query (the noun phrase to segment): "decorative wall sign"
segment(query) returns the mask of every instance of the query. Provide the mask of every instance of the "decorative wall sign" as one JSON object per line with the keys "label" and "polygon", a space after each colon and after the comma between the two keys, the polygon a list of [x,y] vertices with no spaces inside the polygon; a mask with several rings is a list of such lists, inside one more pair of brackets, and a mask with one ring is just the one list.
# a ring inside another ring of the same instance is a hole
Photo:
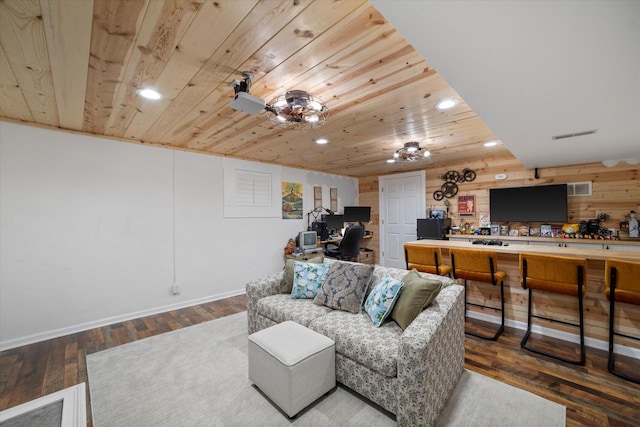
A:
{"label": "decorative wall sign", "polygon": [[470,195],[466,196],[458,196],[458,215],[461,217],[474,217],[476,208],[475,203],[475,195]]}
{"label": "decorative wall sign", "polygon": [[449,171],[442,176],[442,180],[445,181],[439,190],[437,190],[432,194],[435,200],[439,201],[446,197],[447,198],[454,197],[458,192],[458,183],[469,182],[475,180],[476,176],[476,172],[465,167],[462,174],[453,170]]}
{"label": "decorative wall sign", "polygon": [[318,186],[314,186],[314,209],[319,207],[322,206],[322,187]]}
{"label": "decorative wall sign", "polygon": [[299,183],[282,182],[282,219],[303,219],[303,191],[302,193],[303,184]]}
{"label": "decorative wall sign", "polygon": [[338,210],[338,192],[337,188],[333,187],[331,188],[330,189],[330,208],[333,212],[337,212]]}

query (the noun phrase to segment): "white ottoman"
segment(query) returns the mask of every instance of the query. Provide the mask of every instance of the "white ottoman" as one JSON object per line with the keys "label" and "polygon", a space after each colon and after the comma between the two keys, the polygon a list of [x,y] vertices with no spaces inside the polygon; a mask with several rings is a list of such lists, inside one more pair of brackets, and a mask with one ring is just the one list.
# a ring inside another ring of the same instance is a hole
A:
{"label": "white ottoman", "polygon": [[249,379],[291,418],[304,408],[335,387],[335,345],[334,341],[293,321],[287,321],[249,335],[248,352],[248,363]]}

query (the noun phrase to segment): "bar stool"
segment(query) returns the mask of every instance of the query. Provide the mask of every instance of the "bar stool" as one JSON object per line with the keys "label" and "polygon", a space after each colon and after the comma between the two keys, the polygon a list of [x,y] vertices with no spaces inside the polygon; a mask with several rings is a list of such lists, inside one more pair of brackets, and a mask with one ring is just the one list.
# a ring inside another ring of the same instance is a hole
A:
{"label": "bar stool", "polygon": [[446,276],[451,276],[452,266],[442,264],[442,255],[441,248],[437,246],[431,246],[418,244],[404,243],[405,260],[407,270],[415,269],[419,271]]}
{"label": "bar stool", "polygon": [[[571,364],[585,365],[584,334],[583,297],[586,291],[586,272],[587,264],[586,259],[544,255],[525,253],[521,253],[519,259],[521,277],[521,285],[524,289],[528,289],[528,305],[527,330],[521,341],[521,347],[533,352],[557,359]],[[570,359],[526,345],[531,333],[532,317],[552,321],[580,328],[580,356],[578,360]],[[577,324],[532,314],[532,290],[544,291],[578,297],[579,311],[579,323]]]}
{"label": "bar stool", "polygon": [[[467,304],[480,307],[493,309],[501,312],[501,325],[493,335],[485,335],[470,331],[465,331],[467,334],[490,340],[496,340],[500,335],[504,329],[505,318],[504,309],[504,280],[506,273],[498,270],[497,255],[496,251],[450,248],[450,255],[452,270],[454,279],[464,279],[465,313],[465,318]],[[500,309],[494,307],[473,303],[467,303],[467,281],[469,280],[489,283],[495,286],[500,285]]]}
{"label": "bar stool", "polygon": [[640,340],[640,338],[615,332],[614,327],[615,306],[616,302],[620,303],[631,304],[640,306],[640,262],[626,261],[622,260],[608,259],[605,263],[605,295],[610,302],[609,325],[609,341],[608,370],[615,375],[635,383],[640,383],[640,377],[633,377],[616,370],[614,363],[614,335],[622,336],[631,339]]}

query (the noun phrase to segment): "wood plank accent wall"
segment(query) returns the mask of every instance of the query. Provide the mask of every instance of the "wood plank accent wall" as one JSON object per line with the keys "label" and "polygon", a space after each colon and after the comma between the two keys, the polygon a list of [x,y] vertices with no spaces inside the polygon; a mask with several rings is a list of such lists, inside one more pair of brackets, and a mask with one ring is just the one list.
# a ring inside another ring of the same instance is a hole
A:
{"label": "wood plank accent wall", "polygon": [[[460,172],[465,168],[473,169],[477,175],[474,181],[459,184],[459,193],[454,197],[449,199],[451,206],[449,212],[453,225],[459,225],[461,220],[457,212],[457,201],[459,195],[475,195],[477,208],[475,218],[463,218],[463,222],[468,222],[474,226],[479,226],[480,216],[489,214],[489,189],[592,181],[592,196],[569,197],[569,219],[572,223],[594,218],[601,213],[608,213],[611,219],[602,223],[602,227],[619,228],[619,224],[632,209],[640,213],[640,167],[622,162],[614,167],[608,168],[598,163],[538,169],[539,179],[535,179],[535,170],[526,169],[516,160],[510,157],[488,157],[474,162],[433,166],[426,164],[426,204],[436,209],[447,209],[442,201],[434,201],[433,194],[443,183],[441,176],[451,169]],[[372,221],[366,228],[374,232],[373,238],[367,246],[376,251],[376,263],[380,263],[379,250],[379,204],[378,175],[359,178],[359,204],[372,206]],[[507,179],[499,181],[495,179],[495,174],[507,174]]]}
{"label": "wood plank accent wall", "polygon": [[[640,170],[637,165],[620,164],[611,168],[606,168],[600,163],[539,169],[537,180],[534,170],[528,170],[512,159],[490,158],[471,163],[446,165],[426,168],[426,203],[437,209],[447,209],[442,201],[435,201],[432,195],[442,184],[441,176],[449,170],[461,171],[467,167],[477,172],[475,181],[459,184],[459,194],[450,199],[451,205],[449,214],[455,226],[461,222],[457,214],[457,196],[462,195],[476,195],[476,218],[464,218],[464,221],[477,226],[481,216],[489,213],[489,188],[501,188],[592,181],[592,196],[569,197],[569,217],[572,222],[594,218],[600,213],[608,213],[611,219],[601,225],[612,228],[619,228],[619,223],[632,210],[640,211]],[[607,336],[608,307],[602,294],[604,287],[604,262],[592,262],[588,279],[588,295],[585,299],[585,307],[588,336],[605,341]],[[506,315],[508,319],[526,322],[527,292],[519,287],[519,272],[516,260],[502,255],[499,259],[500,268],[508,274],[510,286],[505,287]],[[380,264],[380,216],[378,176],[370,176],[359,179],[359,204],[372,206],[371,224],[367,225],[367,229],[373,231],[373,237],[366,246],[375,250],[375,262]],[[572,299],[557,295],[549,296],[543,294],[534,296],[538,314],[560,319],[570,319],[578,304]],[[499,300],[499,291],[490,287],[473,283],[469,291],[469,299],[488,303]],[[640,320],[640,310],[631,313],[621,312],[620,325],[626,332],[633,330]],[[556,323],[540,321],[536,324],[575,333],[571,328],[566,328]],[[494,175],[504,173],[508,176],[506,180],[496,181]],[[637,343],[626,340],[623,344],[637,348]],[[495,315],[494,311],[477,309],[491,315]]]}

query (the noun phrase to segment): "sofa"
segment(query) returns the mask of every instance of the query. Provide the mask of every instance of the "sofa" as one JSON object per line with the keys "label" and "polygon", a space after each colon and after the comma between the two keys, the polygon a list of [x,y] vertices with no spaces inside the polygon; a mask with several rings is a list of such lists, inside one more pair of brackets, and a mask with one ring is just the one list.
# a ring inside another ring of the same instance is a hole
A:
{"label": "sofa", "polygon": [[[452,279],[427,273],[416,273],[423,277],[441,281],[443,286],[432,304],[420,312],[404,330],[394,321],[388,319],[378,327],[374,326],[368,314],[363,311],[356,314],[319,305],[310,299],[293,299],[288,292],[284,292],[284,273],[282,271],[246,284],[248,327],[249,334],[291,319],[336,341],[336,377],[337,381],[394,414],[398,426],[427,426],[434,425],[464,370],[464,308],[463,287],[456,284]],[[386,276],[400,280],[407,274],[407,270],[375,266],[367,292],[371,292],[372,286]]]}

